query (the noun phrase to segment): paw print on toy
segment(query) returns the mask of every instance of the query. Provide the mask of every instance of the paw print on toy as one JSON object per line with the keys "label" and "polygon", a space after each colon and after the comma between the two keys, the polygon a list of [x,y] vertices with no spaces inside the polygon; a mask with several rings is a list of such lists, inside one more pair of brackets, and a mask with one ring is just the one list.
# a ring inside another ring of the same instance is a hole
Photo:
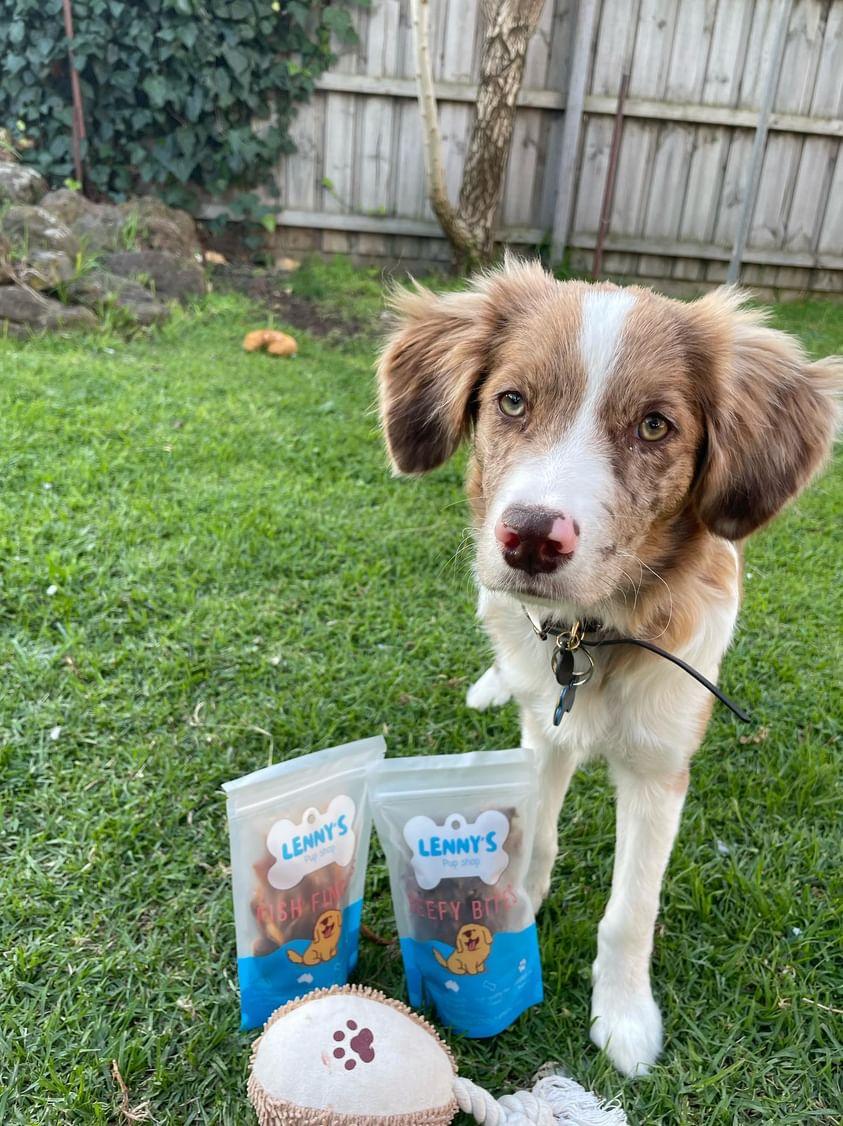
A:
{"label": "paw print on toy", "polygon": [[347,1047],[353,1055],[349,1055],[344,1044],[347,1039],[347,1032],[341,1029],[336,1030],[333,1034],[333,1040],[339,1045],[333,1049],[333,1057],[338,1060],[345,1060],[344,1066],[346,1070],[351,1071],[356,1067],[358,1062],[369,1063],[375,1059],[375,1053],[373,1045],[374,1037],[371,1029],[365,1027],[358,1030],[358,1024],[353,1020],[347,1020],[345,1026],[349,1033],[354,1033],[348,1041]]}

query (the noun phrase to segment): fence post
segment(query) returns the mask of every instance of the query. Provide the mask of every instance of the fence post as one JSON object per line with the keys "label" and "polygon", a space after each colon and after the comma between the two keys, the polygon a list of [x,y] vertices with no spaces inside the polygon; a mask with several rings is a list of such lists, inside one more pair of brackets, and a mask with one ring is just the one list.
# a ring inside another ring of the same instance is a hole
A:
{"label": "fence post", "polygon": [[551,250],[551,261],[554,265],[562,260],[567,244],[572,216],[577,155],[579,149],[586,84],[588,77],[597,0],[580,0],[577,10],[575,31],[571,57],[571,67],[564,113],[564,121],[561,154],[557,178],[558,187],[555,208]]}
{"label": "fence post", "polygon": [[743,257],[759,188],[768,131],[769,118],[779,79],[787,36],[793,0],[782,0],[777,31],[763,93],[750,161],[750,166],[745,193],[727,273],[727,283],[736,283],[739,279]]}

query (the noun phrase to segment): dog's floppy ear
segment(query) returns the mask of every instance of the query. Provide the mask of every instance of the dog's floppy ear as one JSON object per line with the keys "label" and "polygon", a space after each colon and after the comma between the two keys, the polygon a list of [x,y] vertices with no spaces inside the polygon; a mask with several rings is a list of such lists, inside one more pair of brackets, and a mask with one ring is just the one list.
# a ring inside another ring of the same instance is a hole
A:
{"label": "dog's floppy ear", "polygon": [[398,322],[381,355],[378,368],[381,413],[389,455],[397,473],[421,474],[446,462],[470,429],[474,399],[493,361],[495,349],[506,330],[507,321],[516,310],[529,307],[555,287],[554,279],[537,265],[508,259],[502,269],[477,277],[467,291],[437,295],[417,284],[413,289],[394,289],[390,301]]}
{"label": "dog's floppy ear", "polygon": [[456,935],[455,944],[455,951],[459,953],[464,952],[466,943],[464,932],[465,928],[461,928]]}
{"label": "dog's floppy ear", "polygon": [[490,946],[492,943],[492,935],[489,929],[484,926],[480,926],[479,929],[486,944]]}
{"label": "dog's floppy ear", "polygon": [[829,456],[838,423],[838,405],[835,397],[843,387],[843,357],[832,357],[812,364],[797,339],[766,326],[765,312],[743,308],[748,296],[736,290],[719,289],[688,306],[689,356],[704,417],[706,437],[693,497],[700,518],[711,531],[728,539],[741,539],[765,523],[804,488]]}

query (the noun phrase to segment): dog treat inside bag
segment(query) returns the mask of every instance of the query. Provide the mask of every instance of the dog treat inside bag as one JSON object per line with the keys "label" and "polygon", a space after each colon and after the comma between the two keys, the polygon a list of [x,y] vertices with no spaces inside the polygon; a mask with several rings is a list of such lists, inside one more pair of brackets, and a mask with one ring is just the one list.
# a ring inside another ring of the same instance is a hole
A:
{"label": "dog treat inside bag", "polygon": [[543,989],[536,926],[524,883],[530,860],[537,793],[537,778],[532,751],[516,750],[398,759],[378,762],[369,772],[369,791],[378,832],[389,866],[392,893],[411,1007],[431,1001],[444,1024],[469,1037],[486,1037],[500,1032],[528,1007],[542,1001]]}
{"label": "dog treat inside bag", "polygon": [[265,768],[222,786],[227,796],[242,1023],[244,1030],[260,1026],[277,1007],[316,988],[345,984],[357,961],[363,890],[372,819],[366,797],[366,770],[386,753],[384,739],[376,737],[310,754]]}

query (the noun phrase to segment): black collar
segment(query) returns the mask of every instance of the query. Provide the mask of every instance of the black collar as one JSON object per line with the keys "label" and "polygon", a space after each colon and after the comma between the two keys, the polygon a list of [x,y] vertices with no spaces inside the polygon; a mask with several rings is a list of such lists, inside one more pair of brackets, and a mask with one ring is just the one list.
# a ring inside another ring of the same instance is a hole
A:
{"label": "black collar", "polygon": [[[558,625],[546,618],[539,627],[535,625],[525,607],[524,611],[536,635],[543,641],[556,638],[551,659],[551,667],[560,689],[560,698],[554,713],[554,725],[558,726],[564,715],[572,709],[577,688],[587,683],[594,671],[594,660],[590,650],[613,645],[636,645],[670,661],[695,679],[731,710],[738,719],[746,723],[751,722],[750,716],[733,702],[700,672],[675,655],[670,653],[648,640],[629,637],[609,636],[601,623],[592,619],[578,620],[570,625]],[[578,662],[578,652],[584,656]]]}

